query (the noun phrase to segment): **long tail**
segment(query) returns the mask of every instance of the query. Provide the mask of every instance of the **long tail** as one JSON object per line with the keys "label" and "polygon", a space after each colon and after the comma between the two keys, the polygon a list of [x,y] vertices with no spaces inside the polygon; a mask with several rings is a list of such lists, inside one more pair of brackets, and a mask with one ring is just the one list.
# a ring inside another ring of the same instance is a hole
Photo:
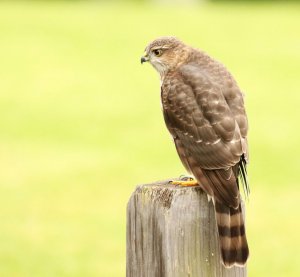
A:
{"label": "long tail", "polygon": [[227,206],[216,201],[215,204],[216,217],[217,221],[220,244],[220,247],[222,259],[224,266],[229,267],[235,265],[244,266],[249,256],[249,251],[246,237],[245,230],[244,222],[241,208],[241,204],[235,209]]}

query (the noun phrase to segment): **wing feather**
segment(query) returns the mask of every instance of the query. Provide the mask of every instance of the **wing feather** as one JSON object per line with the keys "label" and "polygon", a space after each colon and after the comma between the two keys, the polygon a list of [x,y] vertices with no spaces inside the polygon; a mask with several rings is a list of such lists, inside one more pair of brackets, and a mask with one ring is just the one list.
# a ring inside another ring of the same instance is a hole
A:
{"label": "wing feather", "polygon": [[[214,196],[221,202],[233,207],[238,207],[239,201],[239,193],[237,183],[237,172],[236,168],[245,150],[245,141],[240,129],[240,124],[244,122],[243,113],[239,116],[237,112],[238,108],[233,113],[227,99],[225,97],[219,84],[210,79],[209,75],[199,67],[194,65],[185,65],[180,68],[180,74],[170,79],[169,83],[163,84],[162,89],[162,100],[164,111],[165,120],[169,130],[177,142],[177,150],[180,140],[180,146],[181,156],[184,150],[184,159],[187,168],[191,170],[195,177],[205,181],[204,187],[210,187]],[[233,103],[232,106],[239,106]]]}

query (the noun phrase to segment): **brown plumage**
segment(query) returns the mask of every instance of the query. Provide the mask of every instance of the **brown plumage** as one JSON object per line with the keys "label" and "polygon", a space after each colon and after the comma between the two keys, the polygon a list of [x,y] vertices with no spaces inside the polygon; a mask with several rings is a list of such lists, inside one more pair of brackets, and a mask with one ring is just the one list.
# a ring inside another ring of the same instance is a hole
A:
{"label": "brown plumage", "polygon": [[155,40],[148,45],[140,62],[149,61],[160,74],[161,78],[161,98],[166,125],[174,140],[178,154],[184,166],[196,179],[205,192],[212,197],[215,207],[222,259],[225,266],[229,267],[235,264],[243,266],[246,262],[249,254],[241,208],[241,202],[239,188],[239,176],[249,191],[246,175],[246,164],[248,160],[247,129],[248,125],[244,105],[243,96],[235,80],[223,65],[201,51],[188,46],[174,37],[162,37]]}

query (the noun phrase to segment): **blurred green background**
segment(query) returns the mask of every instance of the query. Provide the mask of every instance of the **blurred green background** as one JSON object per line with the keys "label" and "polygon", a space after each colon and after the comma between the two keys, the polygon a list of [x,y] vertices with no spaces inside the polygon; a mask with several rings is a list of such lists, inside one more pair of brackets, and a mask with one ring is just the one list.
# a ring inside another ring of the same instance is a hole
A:
{"label": "blurred green background", "polygon": [[179,175],[184,172],[163,121],[160,105],[159,77],[150,65],[140,66],[140,57],[149,41],[160,35],[175,35],[187,43],[203,49],[226,65],[237,79],[246,96],[246,104],[249,117],[251,161],[250,168],[251,196],[247,208],[247,225],[251,256],[248,267],[250,276],[300,276],[299,257],[299,165],[300,35],[300,5],[296,3],[232,3],[204,3],[192,5],[160,5],[156,3],[107,3],[83,1],[17,2],[0,2],[0,154],[0,276],[125,276],[125,214],[127,202],[136,185]]}

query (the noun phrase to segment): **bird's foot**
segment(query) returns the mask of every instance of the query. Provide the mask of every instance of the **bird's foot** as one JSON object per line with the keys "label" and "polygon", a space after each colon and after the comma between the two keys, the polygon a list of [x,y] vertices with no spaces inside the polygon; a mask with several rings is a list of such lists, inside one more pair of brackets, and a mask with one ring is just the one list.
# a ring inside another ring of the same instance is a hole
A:
{"label": "bird's foot", "polygon": [[197,186],[199,185],[197,181],[193,178],[189,176],[181,175],[179,178],[179,180],[173,180],[169,181],[169,184],[181,186],[186,187],[193,186]]}
{"label": "bird's foot", "polygon": [[194,186],[198,186],[198,184],[196,180],[192,180],[194,181],[172,181],[170,182],[171,184],[185,187]]}

